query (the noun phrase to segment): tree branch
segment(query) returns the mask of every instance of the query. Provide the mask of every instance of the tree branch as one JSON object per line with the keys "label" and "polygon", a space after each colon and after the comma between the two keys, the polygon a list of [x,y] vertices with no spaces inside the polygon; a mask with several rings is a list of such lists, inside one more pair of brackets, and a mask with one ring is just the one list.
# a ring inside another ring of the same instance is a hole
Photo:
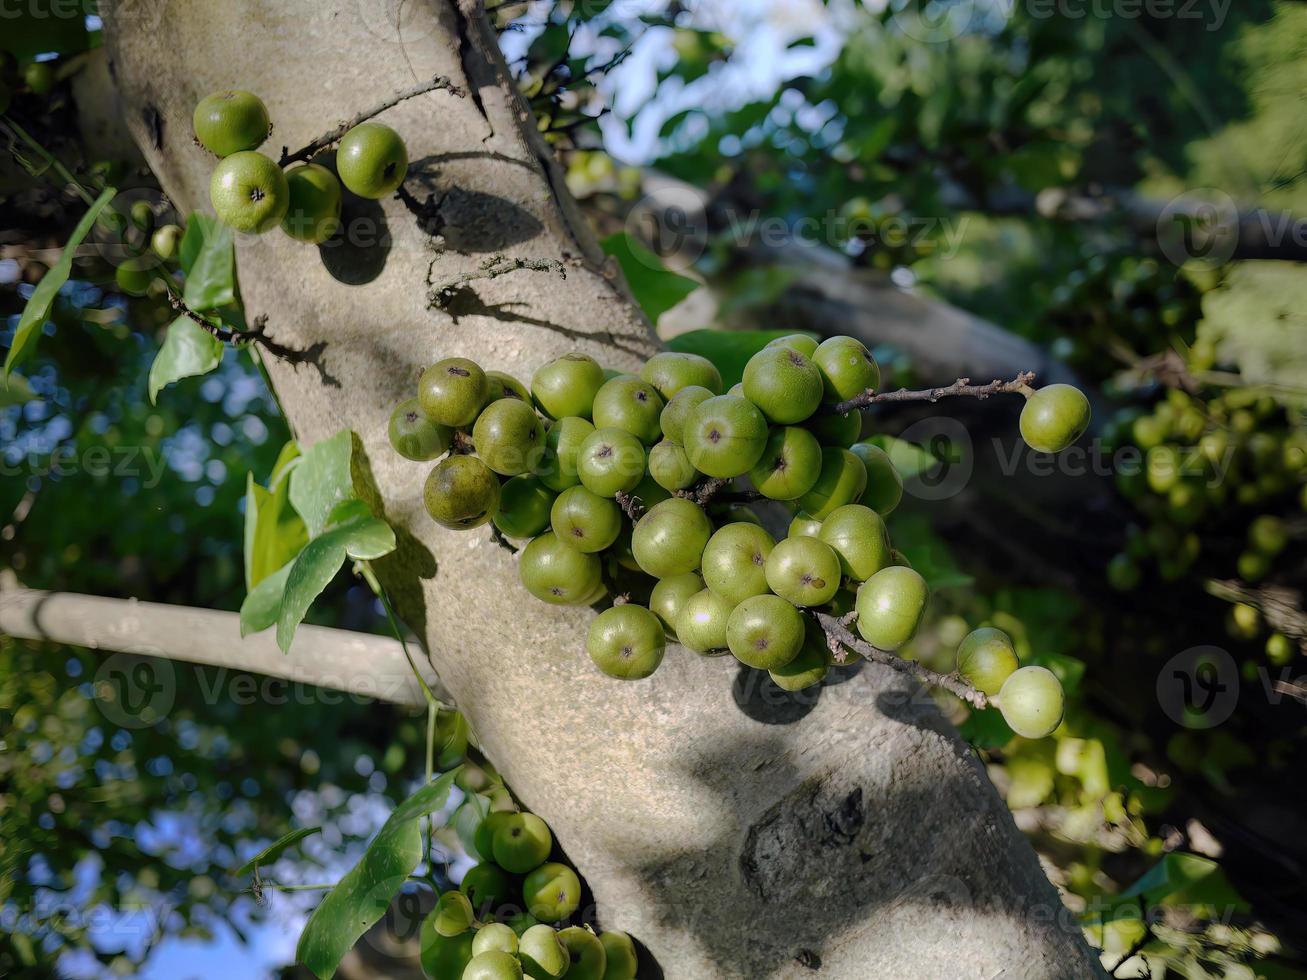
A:
{"label": "tree branch", "polygon": [[824,414],[843,415],[855,410],[861,410],[878,403],[923,401],[933,403],[945,397],[974,397],[982,400],[994,394],[1027,392],[1035,376],[1034,372],[1022,371],[1011,381],[995,380],[985,385],[972,385],[969,378],[960,378],[951,385],[921,390],[899,389],[895,391],[876,393],[873,388],[849,400],[830,406],[825,406],[820,410]]}
{"label": "tree branch", "polygon": [[[60,643],[101,651],[116,651],[250,672],[415,707],[426,706],[425,696],[398,640],[370,634],[304,625],[299,626],[289,655],[280,653],[272,630],[241,638],[238,613],[119,599],[0,586],[0,633],[20,638]],[[452,702],[428,664],[417,662],[425,680],[442,701]]]}
{"label": "tree branch", "polygon": [[267,317],[262,315],[255,318],[251,327],[243,331],[216,323],[190,308],[179,294],[169,288],[168,297],[170,306],[222,342],[231,344],[248,343],[258,344],[271,354],[293,363],[312,358],[311,354],[281,344],[266,335]]}
{"label": "tree branch", "polygon": [[894,653],[878,649],[854,634],[848,627],[856,620],[856,613],[840,617],[814,610],[812,614],[825,633],[832,653],[838,658],[845,648],[861,655],[866,659],[912,676],[924,684],[944,689],[978,709],[987,708],[990,703],[986,695],[968,684],[956,673],[946,674],[931,670],[918,662],[901,657]]}
{"label": "tree branch", "polygon": [[278,165],[284,168],[295,161],[306,161],[338,141],[353,128],[363,123],[411,98],[436,90],[445,90],[458,97],[466,97],[466,92],[445,76],[438,75],[427,81],[402,90],[376,106],[357,115],[293,152],[285,146]]}

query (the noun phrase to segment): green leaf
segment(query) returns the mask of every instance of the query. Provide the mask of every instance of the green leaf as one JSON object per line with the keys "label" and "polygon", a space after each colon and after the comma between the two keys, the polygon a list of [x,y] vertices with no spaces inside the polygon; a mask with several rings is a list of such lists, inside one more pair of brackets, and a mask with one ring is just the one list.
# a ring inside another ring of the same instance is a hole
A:
{"label": "green leaf", "polygon": [[45,274],[35,288],[22,313],[4,362],[4,377],[7,379],[16,365],[32,353],[60,289],[66,284],[71,274],[73,258],[101,212],[117,193],[115,188],[107,187],[94,202],[73,231],[58,260]]}
{"label": "green leaf", "polygon": [[1307,345],[1303,345],[1304,312],[1307,308],[1307,287],[1299,264],[1284,262],[1245,262],[1234,266],[1222,287],[1206,294],[1203,299],[1203,321],[1199,324],[1198,337],[1216,343],[1220,362],[1235,364],[1246,384],[1270,386],[1272,395],[1299,406],[1307,405]]}
{"label": "green leaf", "polygon": [[0,408],[23,404],[34,399],[36,396],[27,380],[19,375],[12,375],[0,382]]}
{"label": "green leaf", "polygon": [[191,213],[179,252],[179,257],[185,277],[183,297],[187,305],[194,311],[210,311],[237,303],[233,233],[231,229],[217,220],[198,213]]}
{"label": "green leaf", "polygon": [[894,545],[906,555],[912,566],[926,581],[932,592],[947,588],[967,587],[974,579],[959,567],[952,550],[932,528],[929,521],[924,515],[900,513],[895,512],[890,519],[891,539]]}
{"label": "green leaf", "polygon": [[247,590],[252,590],[263,580],[295,557],[308,541],[308,531],[303,521],[290,505],[289,494],[290,481],[286,479],[275,480],[273,489],[269,490],[257,485],[251,472],[247,477],[244,555]]}
{"label": "green leaf", "polygon": [[176,318],[168,327],[164,342],[153,362],[149,373],[148,388],[151,404],[155,403],[159,392],[165,387],[182,379],[204,375],[214,370],[221,362],[225,349],[223,342],[205,330],[187,316],[183,315]]}
{"label": "green leaf", "polygon": [[321,831],[321,827],[295,828],[259,852],[239,867],[231,872],[232,876],[239,877],[252,872],[257,866],[265,866],[276,860],[285,850],[308,837]]}
{"label": "green leaf", "polygon": [[722,376],[724,387],[729,388],[741,380],[744,368],[751,357],[773,340],[804,331],[789,331],[783,330],[761,331],[704,329],[679,334],[668,341],[667,346],[670,350],[697,354],[710,360],[718,369]]}
{"label": "green leaf", "polygon": [[248,593],[240,609],[240,629],[242,637],[264,630],[274,625],[278,620],[288,577],[295,561],[288,561],[285,565],[262,580]]}
{"label": "green leaf", "polygon": [[889,435],[879,434],[868,437],[865,441],[881,448],[887,453],[896,469],[905,480],[930,470],[940,464],[939,459],[923,447]]}
{"label": "green leaf", "polygon": [[353,433],[349,430],[343,430],[334,436],[320,441],[305,451],[301,460],[290,475],[290,501],[305,523],[311,536],[316,537],[323,530],[332,511],[337,505],[356,496],[351,475],[351,463],[353,448]]}
{"label": "green leaf", "polygon": [[384,915],[394,897],[422,858],[420,818],[445,806],[457,772],[456,768],[424,786],[396,808],[373,840],[360,860],[326,896],[310,916],[298,943],[296,959],[322,980],[333,976],[341,960],[364,933]]}
{"label": "green leaf", "polygon": [[[283,652],[288,652],[296,630],[312,603],[336,574],[347,557],[357,560],[371,560],[392,552],[396,545],[393,530],[385,522],[373,517],[361,500],[344,501],[332,514],[329,527],[320,535],[309,541],[292,564],[280,605],[277,621],[277,642]],[[302,465],[294,471],[296,475],[305,471]]]}
{"label": "green leaf", "polygon": [[1142,898],[1150,908],[1166,901],[1174,903],[1247,907],[1225,877],[1216,861],[1194,854],[1176,851],[1164,856],[1162,860],[1122,893],[1123,898]]}
{"label": "green leaf", "polygon": [[649,319],[655,325],[663,312],[677,304],[702,284],[695,280],[668,270],[657,255],[624,232],[618,232],[603,240],[601,246],[605,254],[616,258],[636,301]]}
{"label": "green leaf", "polygon": [[491,855],[481,855],[477,850],[475,844],[475,834],[478,827],[488,814],[490,806],[488,798],[476,793],[470,793],[464,802],[458,809],[452,822],[459,840],[463,845],[469,856],[479,861],[491,860]]}

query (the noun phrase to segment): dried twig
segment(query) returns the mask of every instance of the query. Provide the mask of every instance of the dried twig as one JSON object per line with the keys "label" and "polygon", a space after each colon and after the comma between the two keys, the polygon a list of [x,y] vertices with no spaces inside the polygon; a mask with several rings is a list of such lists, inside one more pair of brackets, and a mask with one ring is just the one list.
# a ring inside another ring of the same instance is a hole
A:
{"label": "dried twig", "polygon": [[274,356],[296,363],[304,358],[304,352],[283,345],[266,335],[267,316],[263,314],[255,318],[249,329],[241,330],[227,326],[193,310],[187,305],[179,294],[169,290],[168,297],[170,306],[222,342],[235,344],[248,343],[257,344]]}
{"label": "dried twig", "polygon": [[872,389],[841,403],[823,407],[820,411],[825,414],[843,415],[855,410],[860,410],[878,403],[923,401],[933,403],[943,398],[964,396],[983,399],[995,394],[1026,392],[1035,377],[1034,372],[1020,372],[1012,381],[995,380],[985,385],[972,385],[969,378],[960,378],[951,385],[921,390],[899,389],[895,391],[877,393]]}
{"label": "dried twig", "polygon": [[436,90],[445,90],[458,97],[464,97],[467,93],[445,76],[437,75],[431,79],[401,91],[374,107],[346,121],[294,152],[285,147],[278,164],[283,168],[296,161],[306,161],[338,141],[352,128],[411,98]]}
{"label": "dried twig", "polygon": [[838,659],[841,652],[846,649],[859,654],[866,659],[913,676],[922,683],[944,689],[978,709],[986,708],[990,702],[984,693],[970,686],[957,673],[945,674],[931,670],[918,662],[901,657],[894,653],[878,649],[854,634],[849,627],[856,619],[856,612],[840,617],[814,610],[812,614],[825,633],[829,647]]}
{"label": "dried twig", "polygon": [[617,502],[627,516],[633,523],[638,521],[643,516],[645,509],[640,498],[626,491],[620,491],[614,496]]}

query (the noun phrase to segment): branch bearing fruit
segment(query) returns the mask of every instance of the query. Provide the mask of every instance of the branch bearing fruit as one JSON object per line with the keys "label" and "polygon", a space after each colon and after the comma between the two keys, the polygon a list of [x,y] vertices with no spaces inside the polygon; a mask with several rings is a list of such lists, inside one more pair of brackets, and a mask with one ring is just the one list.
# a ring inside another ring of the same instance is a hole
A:
{"label": "branch bearing fruit", "polygon": [[732,607],[745,599],[768,592],[765,565],[776,543],[763,527],[747,522],[734,522],[723,526],[713,533],[703,551],[701,562],[702,576],[706,587],[728,602]]}
{"label": "branch bearing fruit", "polygon": [[594,359],[582,353],[569,353],[556,358],[537,369],[531,380],[531,393],[538,407],[549,418],[560,419],[569,415],[590,419],[596,394],[605,383],[604,371]]}
{"label": "branch bearing fruit", "polygon": [[682,498],[673,498],[655,505],[635,525],[632,537],[632,550],[636,561],[645,572],[657,578],[693,571],[699,568],[702,554],[712,533],[711,523],[703,509],[692,501]]}
{"label": "branch bearing fruit", "polygon": [[503,923],[489,923],[476,931],[472,946],[474,957],[487,952],[500,951],[515,957],[518,950],[518,937],[511,927]]}
{"label": "branch bearing fruit", "polygon": [[548,857],[553,845],[552,835],[546,823],[536,815],[528,813],[517,813],[500,822],[494,831],[492,839],[492,851],[495,862],[506,871],[516,874],[526,874],[543,864]]}
{"label": "branch bearing fruit", "polygon": [[1021,736],[1034,739],[1042,738],[1052,733],[1061,722],[1065,706],[1063,690],[1056,676],[1046,668],[1038,666],[1026,666],[1015,671],[1004,681],[997,698],[1002,716],[1012,730]]}
{"label": "branch bearing fruit", "polygon": [[[481,854],[487,859],[468,870],[459,886],[460,891],[465,895],[476,913],[483,914],[493,910],[511,899],[513,892],[512,883],[503,869],[489,860],[492,854]],[[493,830],[489,830],[491,838],[488,848],[493,851]],[[504,820],[498,821],[496,825],[501,824],[514,814],[504,813]]]}
{"label": "branch bearing fruit", "polygon": [[452,434],[449,428],[432,421],[422,409],[417,398],[410,398],[399,404],[392,413],[388,425],[388,437],[392,447],[404,458],[414,461],[431,461],[448,451]]}
{"label": "branch bearing fruit", "polygon": [[727,478],[743,475],[755,465],[765,449],[768,433],[767,422],[758,407],[744,397],[727,394],[706,399],[690,412],[683,429],[683,443],[692,464],[701,472],[710,477]]}
{"label": "branch bearing fruit", "polygon": [[693,410],[708,399],[714,396],[714,392],[706,387],[690,385],[679,390],[669,398],[660,416],[660,425],[665,438],[683,445],[685,424]]}
{"label": "branch bearing fruit", "polygon": [[708,390],[713,394],[721,394],[723,385],[722,378],[716,366],[709,360],[699,355],[679,352],[660,352],[649,359],[642,368],[640,374],[641,379],[653,386],[666,401],[688,387],[698,387]]}
{"label": "branch bearing fruit", "polygon": [[957,652],[957,667],[962,676],[976,689],[989,696],[997,695],[1007,678],[1019,668],[1019,661],[1010,637],[1004,631],[991,627],[983,627],[972,631],[962,640]]}
{"label": "branch bearing fruit", "polygon": [[1027,400],[1020,417],[1019,426],[1022,437],[1031,448],[1043,452],[1055,453],[1064,450],[1077,440],[1088,427],[1092,415],[1087,397],[1078,389],[1068,384],[1053,384],[1038,390]]}
{"label": "branch bearing fruit", "polygon": [[210,199],[218,218],[229,227],[242,232],[260,234],[278,226],[289,208],[289,190],[286,177],[274,161],[260,153],[248,150],[234,153],[220,161],[212,175],[210,183]]}
{"label": "branch bearing fruit", "polygon": [[838,447],[828,447],[822,448],[822,462],[819,475],[812,488],[798,498],[798,506],[816,519],[823,520],[836,509],[859,499],[866,488],[867,473],[862,461],[849,450]]}
{"label": "branch bearing fruit", "polygon": [[743,396],[758,407],[768,422],[786,425],[803,421],[811,416],[821,401],[824,388],[821,374],[815,364],[800,352],[788,347],[764,348],[750,359],[743,373]]}
{"label": "branch bearing fruit", "polygon": [[519,555],[519,575],[523,584],[532,595],[552,604],[580,604],[600,585],[600,562],[597,556],[581,552],[573,548],[551,531],[534,538]]}
{"label": "branch bearing fruit", "polygon": [[281,223],[282,228],[291,238],[308,243],[318,244],[327,240],[339,230],[342,201],[341,183],[326,167],[310,163],[290,169],[285,175],[288,187],[288,209]]}
{"label": "branch bearing fruit", "polygon": [[495,525],[506,537],[525,538],[536,536],[550,526],[552,506],[556,498],[555,493],[543,484],[541,478],[531,475],[513,477],[502,485],[499,507],[493,519]]}
{"label": "branch bearing fruit", "polygon": [[764,670],[771,670],[783,667],[798,655],[804,640],[804,623],[802,615],[791,603],[776,595],[759,595],[743,601],[730,614],[727,625],[727,644],[732,654],[740,661],[748,666]]}
{"label": "branch bearing fruit", "polygon": [[874,510],[883,517],[888,515],[898,506],[903,494],[903,480],[886,451],[880,447],[870,443],[855,443],[850,450],[863,462],[867,475],[866,487],[859,502]]}
{"label": "branch bearing fruit", "polygon": [[818,538],[800,536],[779,542],[766,560],[765,571],[767,584],[774,594],[800,607],[823,606],[833,598],[841,583],[840,557],[828,545]]}
{"label": "branch bearing fruit", "polygon": [[727,650],[727,626],[735,605],[706,588],[685,600],[678,614],[676,625],[676,632],[679,640],[686,648],[705,655],[716,655]]}
{"label": "branch bearing fruit", "polygon": [[478,455],[494,472],[507,476],[521,475],[539,467],[545,452],[545,434],[543,425],[532,407],[525,402],[510,397],[489,402],[476,418],[472,434],[472,439]]}
{"label": "branch bearing fruit", "polygon": [[429,474],[424,487],[424,502],[428,513],[438,524],[449,529],[466,530],[480,526],[491,520],[498,511],[501,492],[500,484],[494,473],[480,460],[471,456],[460,455],[444,458]]}
{"label": "branch bearing fruit", "polygon": [[624,679],[642,679],[651,675],[662,662],[666,644],[664,629],[658,617],[647,608],[629,602],[612,607],[599,614],[592,622],[588,633],[587,650],[594,664],[608,676]]}
{"label": "branch bearing fruit", "polygon": [[891,549],[888,531],[882,517],[871,508],[860,504],[847,504],[833,510],[821,523],[817,537],[832,549],[838,557],[842,575],[857,581],[863,581],[891,563]]}
{"label": "branch bearing fruit", "polygon": [[597,428],[615,428],[630,432],[646,445],[655,443],[662,435],[659,419],[665,404],[658,392],[652,385],[636,377],[623,376],[607,381],[596,393],[592,407],[592,418]]}
{"label": "branch bearing fruit", "polygon": [[558,932],[549,925],[540,924],[530,926],[520,935],[518,954],[526,974],[534,980],[560,980],[567,971],[570,961],[568,952],[558,937]]}
{"label": "branch bearing fruit", "polygon": [[674,639],[676,635],[676,623],[682,609],[689,598],[704,589],[703,579],[693,571],[659,579],[653,588],[649,600],[649,609],[656,615],[663,626],[665,633]]}
{"label": "branch bearing fruit", "polygon": [[205,149],[219,157],[227,157],[242,151],[256,150],[267,138],[272,127],[266,106],[256,95],[244,90],[228,90],[209,94],[198,103],[193,113],[193,126],[195,137]]}
{"label": "branch bearing fruit", "polygon": [[608,931],[600,934],[599,939],[605,951],[606,967],[602,976],[603,980],[635,980],[638,966],[638,960],[634,943],[628,934],[616,931]]}
{"label": "branch bearing fruit", "polygon": [[488,397],[489,389],[485,373],[474,361],[454,356],[437,362],[422,372],[418,386],[418,401],[428,417],[441,424],[452,427],[465,427],[475,422]]}
{"label": "branch bearing fruit", "polygon": [[558,936],[568,953],[570,964],[565,976],[571,980],[603,980],[606,968],[606,951],[600,940],[592,931],[579,927],[570,927],[560,931]]}
{"label": "branch bearing fruit", "polygon": [[794,426],[785,426],[771,429],[760,458],[749,471],[749,477],[754,486],[763,496],[778,500],[795,500],[811,490],[818,479],[822,466],[822,449],[817,437],[805,428]]}
{"label": "branch bearing fruit", "polygon": [[872,355],[861,342],[852,337],[838,336],[829,338],[818,345],[811,357],[821,376],[824,388],[824,400],[830,403],[841,403],[880,386],[880,370]]}
{"label": "branch bearing fruit", "polygon": [[552,862],[541,865],[528,874],[523,883],[523,898],[530,914],[543,923],[557,922],[569,918],[579,907],[581,896],[580,882],[575,872],[563,864]]}
{"label": "branch bearing fruit", "polygon": [[599,496],[613,498],[619,493],[633,490],[644,477],[646,461],[645,450],[639,439],[625,430],[616,428],[597,428],[583,440],[577,456],[576,469],[582,486]]}
{"label": "branch bearing fruit", "polygon": [[613,499],[599,496],[580,485],[564,490],[554,501],[550,515],[551,526],[558,537],[580,551],[590,553],[602,551],[615,542],[622,528],[622,511]]}
{"label": "branch bearing fruit", "polygon": [[565,416],[556,421],[547,429],[545,442],[546,450],[542,460],[539,474],[545,485],[557,492],[580,483],[577,463],[581,447],[587,437],[596,430],[588,419],[575,416]]}
{"label": "branch bearing fruit", "polygon": [[496,949],[474,955],[462,974],[461,980],[522,980],[524,975],[522,965],[512,953]]}
{"label": "branch bearing fruit", "polygon": [[370,199],[381,199],[395,192],[404,181],[408,170],[408,156],[406,146],[398,133],[389,127],[375,122],[365,122],[353,128],[341,139],[336,156],[337,173],[345,187],[358,196]]}
{"label": "branch bearing fruit", "polygon": [[909,641],[915,634],[922,620],[929,597],[929,591],[923,578],[913,569],[900,566],[891,566],[877,572],[864,582],[857,592],[856,610],[859,615],[855,626],[863,639],[880,650],[893,651]]}

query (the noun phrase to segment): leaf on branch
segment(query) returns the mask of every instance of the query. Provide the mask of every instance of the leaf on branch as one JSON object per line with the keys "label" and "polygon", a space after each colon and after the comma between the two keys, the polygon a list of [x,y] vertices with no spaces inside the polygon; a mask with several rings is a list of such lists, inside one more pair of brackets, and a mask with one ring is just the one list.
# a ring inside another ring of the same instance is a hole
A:
{"label": "leaf on branch", "polygon": [[311,536],[315,537],[322,532],[333,509],[342,502],[356,498],[351,469],[353,450],[353,433],[349,430],[343,430],[334,436],[318,442],[305,451],[300,462],[290,474],[289,500],[303,519]]}
{"label": "leaf on branch", "polygon": [[1199,337],[1216,343],[1220,362],[1235,364],[1246,384],[1274,386],[1277,398],[1299,405],[1307,404],[1307,346],[1303,342],[1307,304],[1307,290],[1300,265],[1284,262],[1252,262],[1236,265],[1221,288],[1208,293],[1203,300],[1204,319],[1199,326]]}
{"label": "leaf on branch", "polygon": [[[324,532],[310,540],[292,564],[285,585],[277,620],[277,643],[283,652],[288,652],[296,630],[312,603],[336,574],[347,558],[363,561],[376,559],[394,550],[396,546],[394,531],[383,521],[374,517],[362,501],[353,499],[342,502],[332,513]],[[303,472],[303,464],[295,472]]]}
{"label": "leaf on branch", "polygon": [[216,369],[221,362],[225,349],[223,342],[183,314],[176,318],[168,327],[163,344],[151,365],[148,381],[148,391],[151,403],[156,403],[158,393],[168,385],[189,377],[202,376]]}
{"label": "leaf on branch", "polygon": [[189,309],[202,312],[231,306],[239,302],[236,281],[234,244],[232,230],[216,220],[200,213],[192,213],[187,220],[186,230],[179,248],[179,260],[185,279],[183,298]]}
{"label": "leaf on branch", "polygon": [[257,867],[268,865],[277,859],[284,851],[308,837],[321,831],[322,827],[309,827],[292,830],[259,852],[243,864],[230,873],[235,877],[240,877],[250,873]]}
{"label": "leaf on branch", "polygon": [[78,248],[89,233],[99,215],[117,193],[115,188],[107,187],[94,202],[73,231],[59,259],[45,274],[35,288],[21,315],[4,363],[4,378],[8,378],[15,366],[33,352],[42,329],[49,316],[58,293],[70,278],[73,260]]}
{"label": "leaf on branch", "polygon": [[657,255],[624,232],[618,232],[600,242],[603,252],[617,260],[636,301],[650,321],[656,325],[662,313],[676,305],[702,284],[695,280],[668,270]]}
{"label": "leaf on branch", "polygon": [[326,896],[314,911],[306,924],[297,948],[297,960],[321,980],[334,976],[340,961],[364,933],[384,915],[391,902],[422,858],[421,817],[444,807],[458,769],[454,769],[424,786],[397,807],[370,844],[362,858]]}
{"label": "leaf on branch", "polygon": [[456,812],[453,822],[453,826],[459,841],[470,856],[480,861],[491,861],[493,856],[480,854],[475,845],[475,835],[477,829],[488,814],[490,805],[488,798],[477,793],[469,793]]}
{"label": "leaf on branch", "polygon": [[294,562],[293,558],[280,568],[260,581],[247,595],[239,611],[241,637],[245,637],[269,628],[277,623],[288,577]]}
{"label": "leaf on branch", "polygon": [[717,367],[722,376],[724,388],[728,388],[741,381],[745,365],[750,359],[771,341],[803,331],[786,331],[782,330],[762,331],[703,329],[679,334],[668,341],[667,346],[670,350],[696,354],[705,357]]}
{"label": "leaf on branch", "polygon": [[247,474],[247,484],[244,538],[244,560],[247,591],[252,590],[262,581],[296,556],[308,541],[306,524],[290,504],[288,474],[300,458],[297,444],[292,439],[283,449],[275,466],[267,489],[257,484],[252,473]]}
{"label": "leaf on branch", "polygon": [[36,397],[28,381],[20,375],[12,375],[5,379],[0,381],[0,408],[24,404]]}

